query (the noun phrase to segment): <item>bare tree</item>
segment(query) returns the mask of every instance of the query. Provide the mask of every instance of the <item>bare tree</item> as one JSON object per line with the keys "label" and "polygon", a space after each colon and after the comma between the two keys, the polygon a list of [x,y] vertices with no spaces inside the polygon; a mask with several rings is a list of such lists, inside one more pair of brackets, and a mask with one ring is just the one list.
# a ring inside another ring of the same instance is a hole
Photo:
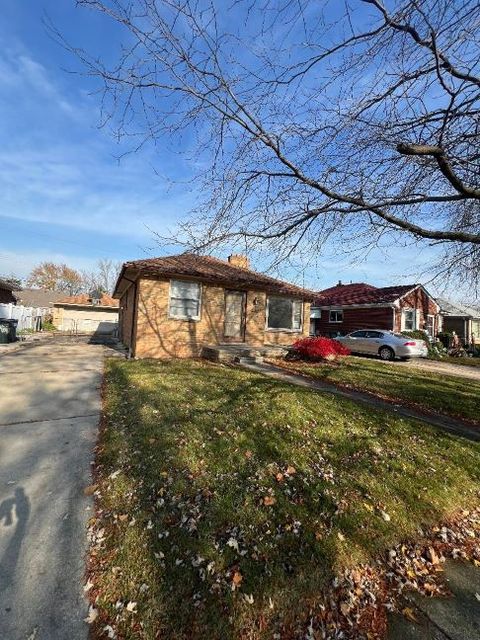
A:
{"label": "bare tree", "polygon": [[110,294],[113,292],[121,267],[121,263],[108,259],[100,259],[97,261],[96,270],[89,272],[83,272],[84,287],[86,291],[91,292],[95,290]]}
{"label": "bare tree", "polygon": [[337,239],[339,247],[364,251],[378,242],[410,240],[444,246],[441,271],[464,275],[477,284],[480,261],[480,4],[475,0],[356,0],[312,2],[305,0],[235,0],[228,7],[216,0],[78,0],[77,4],[98,11],[123,27],[126,37],[115,64],[98,61],[79,48],[73,50],[103,86],[102,123],[115,127],[118,136],[133,138],[135,148],[150,140],[161,143],[170,139],[177,148],[182,140],[197,153],[190,158],[199,167],[206,199],[198,215],[183,225],[184,236],[199,249],[227,240],[243,238],[252,246],[262,243],[282,258],[302,248],[315,254],[331,236]]}

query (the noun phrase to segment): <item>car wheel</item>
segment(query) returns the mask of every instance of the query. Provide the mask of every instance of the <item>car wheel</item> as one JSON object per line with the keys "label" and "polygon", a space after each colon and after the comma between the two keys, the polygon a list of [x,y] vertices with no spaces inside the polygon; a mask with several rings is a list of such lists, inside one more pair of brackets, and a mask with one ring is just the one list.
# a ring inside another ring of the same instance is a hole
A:
{"label": "car wheel", "polygon": [[394,360],[395,356],[395,355],[394,351],[388,346],[384,346],[379,349],[379,355],[381,359],[387,361]]}

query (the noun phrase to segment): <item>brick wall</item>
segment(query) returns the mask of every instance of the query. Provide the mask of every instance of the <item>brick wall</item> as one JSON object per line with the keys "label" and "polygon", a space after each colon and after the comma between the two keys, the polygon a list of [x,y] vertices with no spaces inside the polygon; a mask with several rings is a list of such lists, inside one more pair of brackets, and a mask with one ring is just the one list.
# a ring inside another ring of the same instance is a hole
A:
{"label": "brick wall", "polygon": [[[151,357],[155,358],[186,357],[199,357],[203,345],[215,345],[223,342],[225,293],[224,287],[202,284],[201,316],[199,320],[183,320],[168,318],[169,281],[142,278],[138,282],[136,340],[134,355],[140,358]],[[245,344],[259,346],[265,344],[290,344],[303,335],[299,332],[265,331],[266,309],[266,293],[248,290],[246,304]],[[308,324],[310,305],[304,304],[304,315],[303,334],[308,335],[309,328]],[[128,320],[125,313],[123,323],[123,329],[126,335]]]}
{"label": "brick wall", "polygon": [[438,329],[438,310],[435,301],[433,300],[419,287],[400,300],[400,309],[396,310],[395,321],[395,331],[402,331],[401,318],[403,309],[414,309],[418,311],[417,318],[417,328],[424,331],[427,320],[427,315],[432,315],[435,317],[434,324],[434,332],[437,333]]}
{"label": "brick wall", "polygon": [[[393,330],[393,309],[390,307],[361,307],[343,308],[343,322],[335,323],[329,321],[330,314],[328,309],[321,309],[321,318],[314,319],[314,327],[316,334],[328,336],[332,333],[333,337],[338,332],[345,334],[356,330],[365,329],[376,329]],[[343,307],[337,307],[339,310]]]}

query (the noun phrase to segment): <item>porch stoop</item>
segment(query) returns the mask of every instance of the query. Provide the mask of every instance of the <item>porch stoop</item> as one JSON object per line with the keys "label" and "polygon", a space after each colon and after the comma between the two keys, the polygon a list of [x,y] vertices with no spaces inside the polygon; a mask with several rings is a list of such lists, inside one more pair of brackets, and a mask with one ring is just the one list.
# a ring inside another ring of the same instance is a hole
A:
{"label": "porch stoop", "polygon": [[264,357],[282,357],[288,352],[287,348],[270,345],[265,345],[261,347],[255,347],[242,343],[240,344],[233,344],[207,345],[202,348],[201,357],[210,361],[237,364],[258,364],[263,363]]}

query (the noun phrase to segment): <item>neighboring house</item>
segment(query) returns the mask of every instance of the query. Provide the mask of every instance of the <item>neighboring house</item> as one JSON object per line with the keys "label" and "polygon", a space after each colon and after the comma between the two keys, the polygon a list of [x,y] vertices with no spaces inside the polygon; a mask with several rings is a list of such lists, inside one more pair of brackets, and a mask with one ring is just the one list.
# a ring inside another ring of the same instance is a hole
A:
{"label": "neighboring house", "polygon": [[431,295],[419,284],[384,287],[375,287],[365,283],[339,284],[335,286],[319,292],[311,310],[311,326],[310,331],[312,335],[325,335],[329,336],[344,335],[354,330],[374,328],[398,332],[402,331],[423,330],[433,337],[437,334],[439,327],[439,306]]}
{"label": "neighboring house", "polygon": [[107,295],[99,293],[98,295],[81,294],[76,296],[64,297],[54,302],[53,323],[58,330],[67,332],[105,335],[115,333],[118,328],[118,301]]}
{"label": "neighboring house", "polygon": [[45,289],[38,289],[33,288],[29,289],[25,289],[14,291],[14,295],[16,299],[17,304],[27,307],[33,307],[41,309],[53,309],[54,302],[55,302],[65,297],[65,293],[54,291],[49,291]]}
{"label": "neighboring house", "polygon": [[443,299],[438,299],[442,322],[442,331],[449,332],[455,331],[459,336],[462,342],[467,345],[471,344],[472,333],[476,339],[476,343],[480,345],[480,308],[468,306],[456,303],[452,303]]}
{"label": "neighboring house", "polygon": [[13,286],[5,280],[0,280],[0,304],[7,304],[11,303],[15,304],[16,302],[15,296],[13,294]]}
{"label": "neighboring house", "polygon": [[244,344],[254,347],[266,345],[289,345],[309,332],[310,303],[315,293],[251,270],[246,256],[233,255],[226,261],[211,257],[186,253],[175,256],[134,261],[124,263],[113,296],[120,299],[120,337],[133,356],[163,358],[200,356],[203,347],[229,343]]}

